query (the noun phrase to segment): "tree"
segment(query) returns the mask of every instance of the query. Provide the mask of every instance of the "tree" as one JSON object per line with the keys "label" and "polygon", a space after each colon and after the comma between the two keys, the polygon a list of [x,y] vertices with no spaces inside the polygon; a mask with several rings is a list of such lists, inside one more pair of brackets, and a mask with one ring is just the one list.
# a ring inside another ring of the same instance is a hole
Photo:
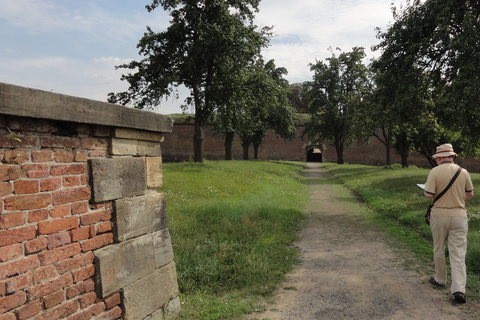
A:
{"label": "tree", "polygon": [[[282,76],[288,72],[285,68],[277,68],[273,59],[267,62],[260,58],[254,63],[244,68],[242,74],[241,90],[237,90],[233,101],[224,109],[226,112],[216,116],[217,122],[223,125],[223,131],[226,138],[232,137],[226,133],[231,130],[232,126],[242,141],[243,153],[243,159],[248,160],[249,147],[253,145],[254,149],[254,158],[258,160],[258,148],[262,143],[268,129],[274,130],[277,134],[286,139],[294,137],[295,131],[295,111],[290,105],[287,97],[288,87],[288,83]],[[226,141],[226,145],[232,145]],[[225,154],[229,154],[228,149]]]}
{"label": "tree", "polygon": [[295,83],[289,85],[289,89],[288,98],[292,107],[296,110],[297,113],[308,113],[308,102],[307,100],[305,87],[304,83]]}
{"label": "tree", "polygon": [[258,11],[259,0],[155,0],[147,8],[149,12],[159,7],[170,12],[171,23],[166,31],[156,33],[149,26],[137,46],[140,50],[139,54],[145,58],[116,67],[133,70],[121,78],[129,83],[128,91],[109,95],[109,102],[125,104],[133,103],[136,108],[146,108],[160,104],[162,99],[176,93],[176,89],[180,84],[191,90],[191,94],[186,100],[186,105],[193,105],[195,110],[194,161],[199,162],[203,161],[203,128],[214,111],[230,99],[233,93],[229,84],[236,73],[259,54],[262,48],[267,46],[270,38],[270,28],[259,29],[253,24],[254,12]]}
{"label": "tree", "polygon": [[326,140],[333,144],[336,150],[338,164],[344,164],[344,156],[343,158],[344,147],[353,142],[353,130],[355,110],[356,106],[362,101],[367,85],[367,67],[361,62],[365,55],[364,49],[360,47],[354,47],[352,52],[342,53],[337,57],[332,53],[332,57],[326,59],[328,64],[320,61],[315,64],[311,64],[311,70],[314,71],[313,81],[309,85],[309,112],[311,116],[311,121],[307,123],[304,131],[314,142],[319,143],[323,140]]}
{"label": "tree", "polygon": [[[378,83],[385,88],[384,96],[396,101],[392,111],[400,111],[414,116],[403,119],[404,127],[408,125],[409,129],[402,132],[402,136],[429,158],[436,143],[457,141],[459,149],[464,149],[468,155],[477,155],[480,142],[480,110],[477,106],[480,98],[480,54],[478,48],[480,41],[480,0],[431,0],[423,1],[413,0],[402,10],[394,9],[395,23],[391,25],[387,31],[377,33],[381,42],[376,48],[382,50],[382,54],[376,67],[383,73]],[[427,139],[427,143],[423,142],[419,139]]]}

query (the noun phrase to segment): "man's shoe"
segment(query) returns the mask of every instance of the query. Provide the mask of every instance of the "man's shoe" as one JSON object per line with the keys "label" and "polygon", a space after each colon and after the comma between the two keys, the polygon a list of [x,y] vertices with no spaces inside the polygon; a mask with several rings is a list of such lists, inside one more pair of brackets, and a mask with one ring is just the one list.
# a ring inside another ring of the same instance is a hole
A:
{"label": "man's shoe", "polygon": [[441,287],[443,287],[446,286],[439,283],[436,281],[434,276],[431,276],[429,280],[430,283],[436,286]]}
{"label": "man's shoe", "polygon": [[466,295],[464,293],[460,292],[456,292],[453,294],[456,301],[460,303],[466,303]]}

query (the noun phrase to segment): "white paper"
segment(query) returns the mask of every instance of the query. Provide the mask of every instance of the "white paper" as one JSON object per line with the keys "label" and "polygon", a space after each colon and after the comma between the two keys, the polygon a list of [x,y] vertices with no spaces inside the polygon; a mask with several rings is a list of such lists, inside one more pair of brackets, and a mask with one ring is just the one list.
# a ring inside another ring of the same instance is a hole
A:
{"label": "white paper", "polygon": [[416,185],[420,187],[420,188],[425,189],[425,184],[418,184]]}

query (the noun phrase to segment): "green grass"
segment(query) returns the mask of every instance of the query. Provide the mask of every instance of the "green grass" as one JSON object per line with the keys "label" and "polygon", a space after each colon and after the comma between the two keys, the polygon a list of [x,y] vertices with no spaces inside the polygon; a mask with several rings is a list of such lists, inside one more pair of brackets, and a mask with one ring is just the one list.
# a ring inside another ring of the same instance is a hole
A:
{"label": "green grass", "polygon": [[[291,243],[296,239],[308,200],[308,185],[319,181],[303,179],[304,162],[239,161],[216,161],[202,163],[163,163],[164,184],[160,191],[165,193],[179,286],[181,293],[182,311],[179,319],[242,319],[247,314],[265,309],[263,302],[271,299],[271,294],[281,283],[285,276],[299,260],[299,252]],[[413,252],[416,258],[431,265],[432,259],[431,231],[422,218],[430,201],[423,196],[423,191],[416,184],[425,182],[429,170],[412,167],[405,170],[395,165],[390,168],[360,165],[324,163],[323,168],[353,192],[371,209],[372,222],[387,232],[394,246]],[[478,301],[480,282],[480,196],[476,195],[467,204],[470,228],[467,259],[469,301]],[[480,174],[472,174],[473,184],[480,187]],[[417,261],[406,261],[406,267],[416,265]]]}
{"label": "green grass", "polygon": [[308,198],[307,186],[303,177],[303,163],[289,162],[239,161],[218,161],[202,163],[163,163],[164,184],[161,190],[166,194],[167,208],[170,221],[170,229],[177,267],[177,273],[182,303],[182,319],[235,319],[246,313],[262,310],[262,306],[256,304],[260,297],[267,297],[283,279],[286,274],[298,260],[298,250],[290,245],[296,238],[299,225],[304,216],[304,211]]}

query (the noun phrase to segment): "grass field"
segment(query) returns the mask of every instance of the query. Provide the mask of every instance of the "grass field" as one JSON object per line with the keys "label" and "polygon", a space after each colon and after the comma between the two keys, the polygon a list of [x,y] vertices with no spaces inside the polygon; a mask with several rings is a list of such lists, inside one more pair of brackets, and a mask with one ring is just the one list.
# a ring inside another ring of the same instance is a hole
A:
{"label": "grass field", "polygon": [[[244,315],[265,308],[257,301],[266,300],[298,260],[298,251],[291,244],[296,238],[308,200],[308,183],[303,176],[304,163],[295,162],[243,161],[214,161],[202,163],[163,163],[164,185],[161,189],[166,195],[168,213],[182,304],[181,319],[239,319]],[[353,192],[374,212],[375,222],[424,261],[432,261],[430,229],[424,224],[423,216],[429,201],[416,184],[425,182],[429,170],[415,168],[403,169],[398,165],[387,168],[359,165],[323,163],[324,169]],[[478,300],[480,261],[480,196],[476,196],[467,204],[470,221],[469,243],[467,261],[469,272],[469,300]],[[474,186],[480,185],[480,175],[472,174]]]}

